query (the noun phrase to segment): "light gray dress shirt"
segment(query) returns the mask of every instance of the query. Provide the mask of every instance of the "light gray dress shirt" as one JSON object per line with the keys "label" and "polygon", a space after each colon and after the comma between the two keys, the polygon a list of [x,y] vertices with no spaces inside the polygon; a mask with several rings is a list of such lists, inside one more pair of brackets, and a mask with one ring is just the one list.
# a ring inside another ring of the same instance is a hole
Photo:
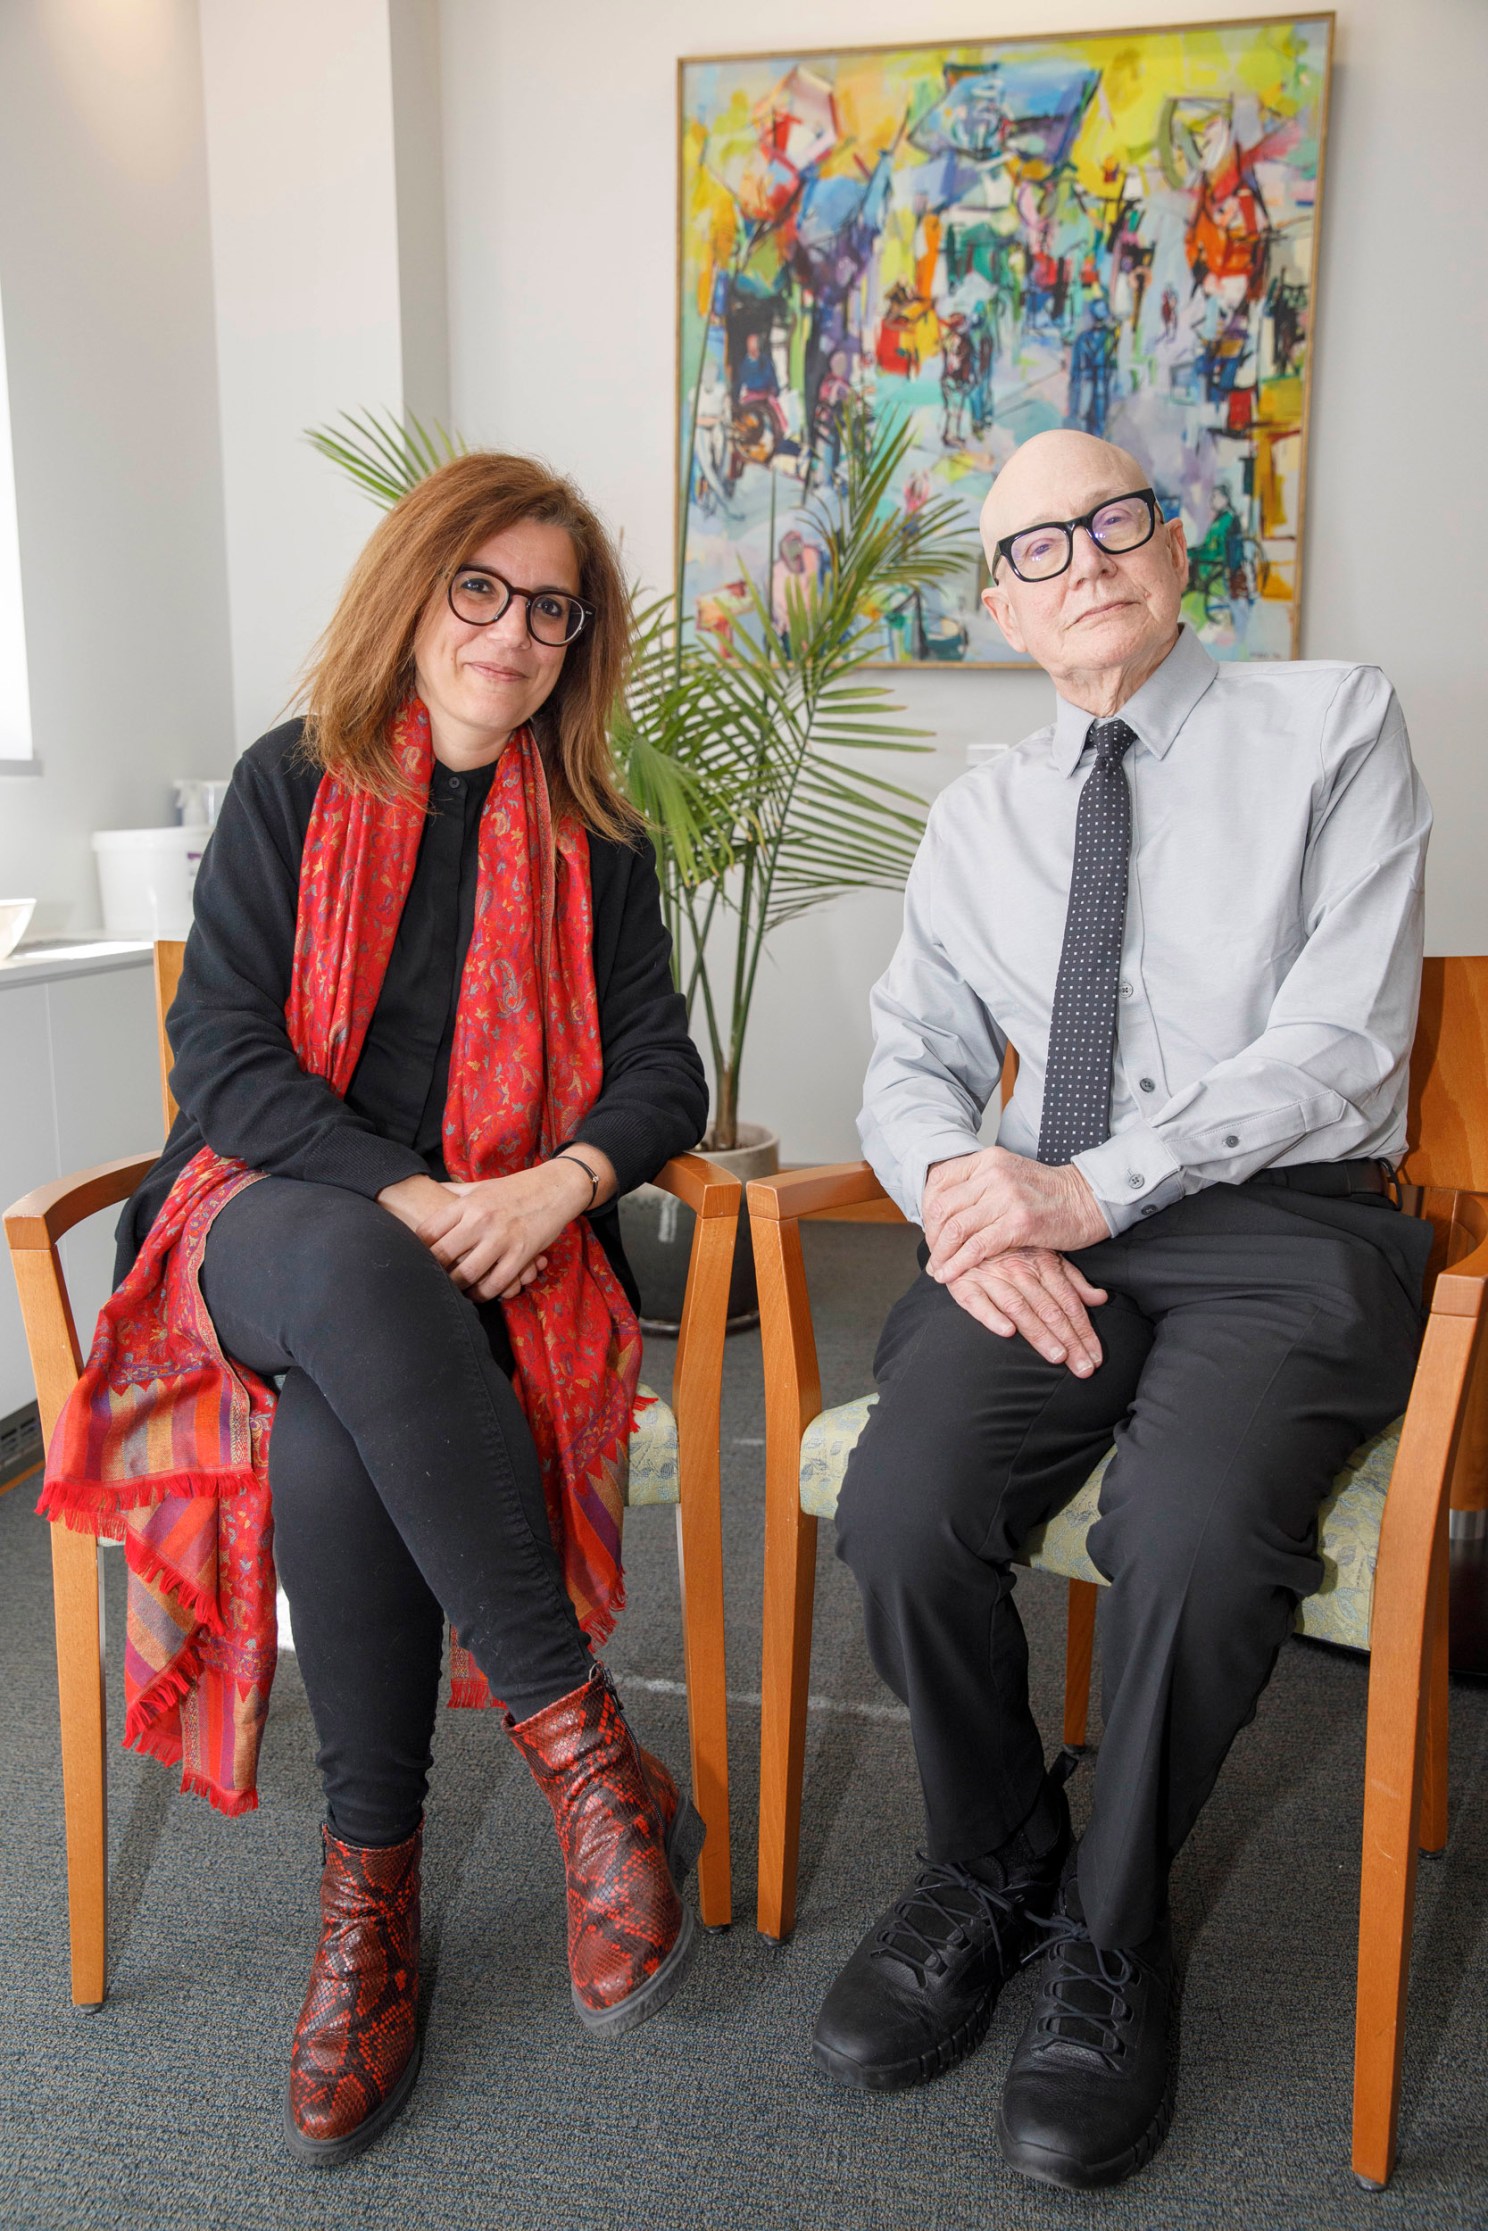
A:
{"label": "light gray dress shirt", "polygon": [[[1266,1165],[1402,1155],[1422,949],[1422,884],[1430,814],[1395,694],[1379,669],[1333,662],[1216,664],[1186,626],[1164,662],[1119,712],[1138,737],[1125,756],[1133,825],[1108,1141],[1074,1157],[1115,1233],[1208,1184],[1241,1182]],[[973,1151],[1010,1042],[1021,1057],[1015,1091],[1001,1118],[997,1142],[1024,1157],[1036,1155],[1053,996],[1064,931],[1078,802],[1094,756],[1083,748],[1091,715],[1059,699],[1054,723],[951,784],[936,800],[906,890],[904,934],[870,1001],[876,1037],[859,1125],[865,1153],[888,1193],[917,1222],[928,1167]]]}

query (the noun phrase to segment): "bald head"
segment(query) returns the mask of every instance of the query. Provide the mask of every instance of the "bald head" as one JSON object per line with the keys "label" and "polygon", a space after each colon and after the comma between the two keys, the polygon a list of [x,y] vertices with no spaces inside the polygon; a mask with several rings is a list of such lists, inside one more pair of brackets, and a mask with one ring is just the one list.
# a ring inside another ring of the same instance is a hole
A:
{"label": "bald head", "polygon": [[1127,450],[1082,432],[1062,429],[1043,432],[1020,444],[998,474],[981,510],[980,530],[990,564],[997,541],[1024,528],[1049,520],[1078,516],[1106,498],[1146,486],[1148,477],[1141,463]]}
{"label": "bald head", "polygon": [[997,561],[997,543],[1037,526],[1086,520],[1111,501],[1147,489],[1149,476],[1137,458],[1124,449],[1077,430],[1050,430],[1023,442],[998,474],[981,513],[981,529],[991,578],[982,593],[984,604],[1011,646],[1041,665],[1070,700],[1104,717],[1126,699],[1176,642],[1189,566],[1181,521],[1164,522],[1154,505],[1141,517],[1132,506],[1122,542],[1146,526],[1145,536],[1114,552],[1081,529],[1035,554],[1032,581]]}

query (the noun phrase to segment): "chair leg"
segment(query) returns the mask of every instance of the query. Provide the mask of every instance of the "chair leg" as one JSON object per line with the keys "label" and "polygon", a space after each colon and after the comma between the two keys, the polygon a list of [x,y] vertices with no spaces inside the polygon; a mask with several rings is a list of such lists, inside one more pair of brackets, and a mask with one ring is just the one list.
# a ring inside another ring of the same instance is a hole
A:
{"label": "chair leg", "polygon": [[1433,1579],[1433,1597],[1437,1608],[1431,1619],[1425,1712],[1423,1777],[1417,1840],[1421,1852],[1434,1856],[1445,1850],[1448,1830],[1449,1604],[1449,1541],[1444,1527],[1436,1554],[1439,1569]]}
{"label": "chair leg", "polygon": [[1415,1756],[1414,1699],[1371,1709],[1370,1741],[1373,1745],[1377,1724],[1381,1749],[1389,1739],[1401,1764],[1390,1789],[1370,1780],[1366,1788],[1359,1926],[1358,1993],[1355,2048],[1353,2167],[1359,2181],[1376,2190],[1385,2187],[1394,2167],[1417,1855],[1410,1790],[1419,1763]]}
{"label": "chair leg", "polygon": [[1442,1503],[1428,1569],[1413,1617],[1395,1612],[1387,1622],[1381,1611],[1381,1571],[1377,1566],[1367,1716],[1354,2073],[1353,2168],[1358,2182],[1373,2190],[1387,2185],[1395,2162],[1418,1847],[1424,1824],[1424,1768],[1431,1708],[1432,1668],[1446,1611],[1446,1509]]}
{"label": "chair leg", "polygon": [[1064,1721],[1063,1742],[1068,1749],[1081,1750],[1086,1746],[1098,1592],[1097,1584],[1072,1578],[1068,1590]]}
{"label": "chair leg", "polygon": [[100,1640],[99,1553],[95,1538],[56,1522],[51,1535],[67,1859],[72,1998],[77,2007],[101,2006],[106,1990],[107,1857],[105,1753],[106,1720]]}
{"label": "chair leg", "polygon": [[684,1499],[677,1512],[678,1541],[693,1798],[708,1831],[698,1862],[699,1911],[706,1927],[726,1928],[732,1921],[727,1702],[721,1526],[716,1490],[709,1506],[693,1508],[702,1498]]}
{"label": "chair leg", "polygon": [[762,1672],[761,1763],[757,1925],[760,1933],[779,1941],[789,1936],[795,1924],[801,1802],[813,1619],[817,1520],[800,1510],[798,1491],[767,1496]]}

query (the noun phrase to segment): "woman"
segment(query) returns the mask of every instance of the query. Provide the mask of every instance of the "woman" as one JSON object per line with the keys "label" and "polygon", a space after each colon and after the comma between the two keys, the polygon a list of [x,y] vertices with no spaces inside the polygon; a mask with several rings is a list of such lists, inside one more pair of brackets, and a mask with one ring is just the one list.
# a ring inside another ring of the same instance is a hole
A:
{"label": "woman", "polygon": [[608,1677],[590,1655],[622,1603],[618,1529],[641,1346],[613,1202],[701,1135],[707,1091],[671,980],[653,859],[615,785],[605,726],[625,664],[629,604],[607,534],[573,487],[529,460],[485,453],[448,463],[389,512],[364,551],[312,666],[305,718],[264,737],[241,760],[197,883],[195,922],[169,1024],[179,1114],[162,1157],[123,1215],[119,1287],[52,1450],[44,1508],[125,1538],[132,1581],[126,1739],[183,1764],[183,1779],[230,1812],[255,1804],[254,1768],[273,1664],[273,1546],[316,1728],[326,1800],[320,1936],[291,2055],[285,2134],[296,2155],[328,2164],[362,2150],[402,2109],[417,2072],[420,1837],[445,1618],[455,1630],[454,1701],[502,1703],[509,1732],[551,1802],[566,1868],[573,2003],[586,2026],[619,2032],[666,2003],[688,1963],[693,1925],[677,1894],[702,1830],[665,1769],[634,1742]]}

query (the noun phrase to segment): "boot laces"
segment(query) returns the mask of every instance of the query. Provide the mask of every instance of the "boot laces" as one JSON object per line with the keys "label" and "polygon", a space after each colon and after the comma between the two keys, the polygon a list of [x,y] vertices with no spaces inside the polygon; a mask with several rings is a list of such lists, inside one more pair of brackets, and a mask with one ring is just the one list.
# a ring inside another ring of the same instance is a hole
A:
{"label": "boot laces", "polygon": [[[1041,1938],[1024,1960],[1045,1959],[1049,1965],[1040,1988],[1052,2004],[1040,2013],[1037,2024],[1044,2034],[1040,2049],[1059,2044],[1079,2046],[1096,2054],[1112,2070],[1127,2052],[1125,2028],[1136,2015],[1127,1991],[1138,1975],[1138,1964],[1127,1952],[1096,1947],[1085,1923],[1061,1912],[1038,1922]],[[1078,2001],[1070,1995],[1076,1987],[1081,1995]]]}
{"label": "boot laces", "polygon": [[959,1862],[925,1862],[913,1885],[897,1900],[872,1949],[871,1957],[892,1958],[910,1967],[922,1985],[928,1971],[944,1969],[948,1954],[970,1942],[982,1929],[990,1930],[1001,1955],[1004,1931],[1016,1925],[1022,1916],[1019,1901],[1011,1889],[999,1889]]}

